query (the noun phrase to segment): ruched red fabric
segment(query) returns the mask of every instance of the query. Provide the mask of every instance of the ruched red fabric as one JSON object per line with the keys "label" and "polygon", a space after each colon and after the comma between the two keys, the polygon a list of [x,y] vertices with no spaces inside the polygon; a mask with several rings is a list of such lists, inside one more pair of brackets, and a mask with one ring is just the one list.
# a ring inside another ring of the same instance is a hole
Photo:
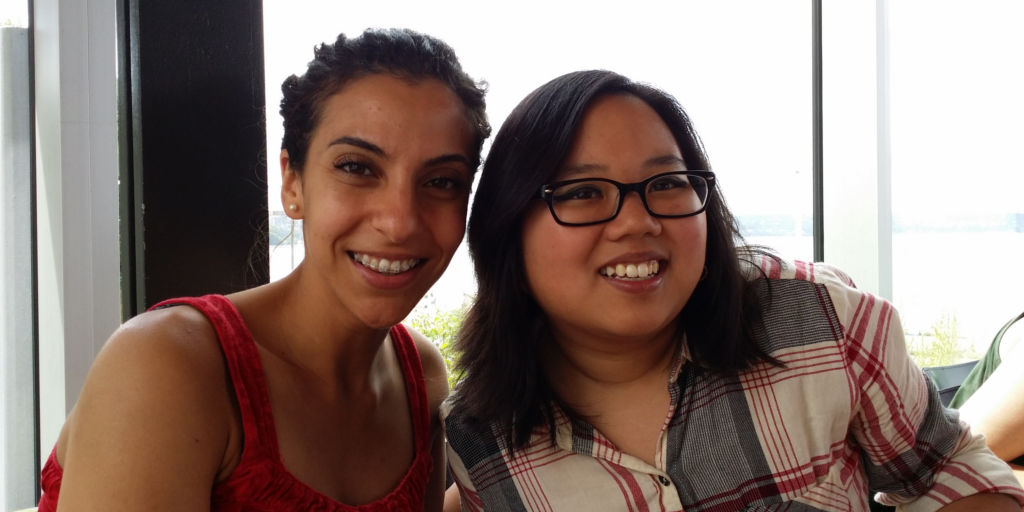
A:
{"label": "ruched red fabric", "polygon": [[[429,443],[430,416],[422,367],[417,349],[407,330],[399,324],[391,328],[390,335],[404,375],[412,416],[416,451],[412,464],[398,486],[387,495],[373,502],[361,505],[347,505],[336,501],[314,490],[293,476],[282,464],[264,375],[256,346],[252,336],[232,302],[221,295],[208,295],[200,297],[173,299],[156,304],[152,309],[177,305],[189,305],[204,313],[210,320],[216,330],[227,363],[243,422],[244,444],[241,460],[228,479],[213,486],[210,511],[229,512],[313,511],[318,512],[349,511],[372,512],[423,510],[427,482],[432,466]],[[39,504],[39,512],[55,512],[63,474],[54,448],[41,473],[42,498]]]}

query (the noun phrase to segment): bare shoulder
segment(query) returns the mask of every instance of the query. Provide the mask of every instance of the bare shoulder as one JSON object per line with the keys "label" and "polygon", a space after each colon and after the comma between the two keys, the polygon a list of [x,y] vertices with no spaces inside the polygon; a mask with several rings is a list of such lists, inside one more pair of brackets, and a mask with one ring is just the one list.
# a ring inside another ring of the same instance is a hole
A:
{"label": "bare shoulder", "polygon": [[191,501],[176,501],[168,496],[184,497],[189,492],[208,493],[223,465],[232,433],[233,409],[230,386],[215,331],[203,314],[189,307],[173,307],[142,314],[128,321],[113,334],[98,355],[88,375],[75,408],[67,420],[58,445],[58,459],[64,468],[65,475],[61,491],[61,501],[85,505],[105,505],[109,496],[122,496],[125,501],[145,508],[153,504],[147,496],[165,496],[167,507],[191,507]]}
{"label": "bare shoulder", "polygon": [[[139,419],[144,420],[150,412],[179,407],[193,413],[205,413],[199,418],[209,418],[219,411],[223,396],[231,396],[226,386],[227,375],[215,330],[203,314],[190,307],[173,307],[141,314],[122,325],[108,340],[93,363],[69,423],[75,425],[100,419],[111,412],[143,413]],[[179,425],[190,418],[180,418],[175,423]],[[123,409],[131,407],[131,411],[110,411]],[[225,393],[216,393],[217,388],[224,389]]]}
{"label": "bare shoulder", "polygon": [[142,392],[156,388],[181,387],[181,391],[203,387],[208,393],[211,386],[221,383],[225,375],[224,362],[216,332],[204,314],[190,307],[180,306],[142,313],[125,323],[111,336],[98,355],[91,370],[86,384],[125,386],[131,377],[139,380],[131,385]]}
{"label": "bare shoulder", "polygon": [[420,332],[408,326],[406,327],[416,346],[419,353],[426,383],[428,396],[432,407],[436,409],[448,394],[447,368],[444,359],[437,346]]}
{"label": "bare shoulder", "polygon": [[146,344],[158,349],[162,348],[177,349],[202,348],[211,346],[210,341],[217,342],[216,333],[212,325],[204,314],[191,306],[181,305],[149,311],[134,317],[122,325],[111,338],[111,342],[123,340],[131,342],[134,338],[142,338]]}

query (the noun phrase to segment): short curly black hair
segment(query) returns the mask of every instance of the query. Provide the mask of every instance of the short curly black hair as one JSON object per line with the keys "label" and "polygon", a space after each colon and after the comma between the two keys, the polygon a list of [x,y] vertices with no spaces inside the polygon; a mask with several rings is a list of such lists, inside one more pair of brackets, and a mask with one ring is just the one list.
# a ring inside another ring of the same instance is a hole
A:
{"label": "short curly black hair", "polygon": [[280,104],[280,113],[283,118],[284,132],[281,149],[287,150],[292,167],[299,172],[303,169],[312,133],[318,123],[323,103],[350,81],[371,74],[385,73],[412,80],[435,78],[446,84],[459,98],[465,107],[467,116],[475,131],[472,170],[478,168],[483,141],[489,136],[491,129],[485,113],[485,84],[474,80],[464,72],[452,48],[439,39],[407,29],[386,29],[368,29],[357,38],[349,38],[341,33],[333,44],[320,44],[314,51],[314,59],[310,61],[304,74],[289,76],[282,84],[283,97]]}

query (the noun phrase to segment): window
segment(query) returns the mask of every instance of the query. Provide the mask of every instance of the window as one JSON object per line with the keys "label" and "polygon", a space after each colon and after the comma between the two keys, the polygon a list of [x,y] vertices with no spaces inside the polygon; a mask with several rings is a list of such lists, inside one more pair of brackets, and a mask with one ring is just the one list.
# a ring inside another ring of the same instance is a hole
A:
{"label": "window", "polygon": [[893,299],[901,313],[908,340],[923,366],[978,358],[1002,324],[1024,309],[1024,272],[1019,268],[1024,249],[1024,160],[1019,149],[1024,136],[1024,68],[1016,64],[1024,50],[1024,4],[1014,1],[990,0],[971,2],[890,1],[893,249],[892,253]]}
{"label": "window", "polygon": [[1024,19],[1024,7],[1018,2],[991,0],[973,3],[901,1],[866,3],[826,3],[823,15],[824,51],[824,206],[825,260],[841,265],[861,287],[891,300],[899,311],[911,353],[922,367],[944,365],[978,358],[1001,325],[1023,309],[1024,276],[1015,267],[1024,244],[1021,198],[1023,161],[1015,148],[1024,132],[1019,120],[1024,112],[1024,72],[1014,65],[1024,48],[1024,37],[1016,29]]}
{"label": "window", "polygon": [[[280,102],[280,84],[288,74],[303,72],[316,43],[333,41],[339,32],[354,36],[368,27],[394,26],[411,28],[439,37],[452,45],[469,75],[489,82],[488,113],[495,132],[513,107],[533,89],[564,72],[593,68],[610,69],[669,91],[686,108],[705,144],[721,187],[749,242],[770,245],[789,257],[812,260],[811,227],[811,12],[804,3],[731,2],[726,5],[708,2],[670,3],[644,0],[631,4],[629,9],[609,8],[589,2],[552,3],[534,0],[492,5],[483,11],[477,2],[340,3],[323,1],[264,4],[268,119],[268,161],[280,152],[281,122],[275,107]],[[302,257],[302,242],[296,237],[283,239],[293,228],[279,205],[280,171],[273,163],[268,171],[271,220],[271,280],[285,275]],[[464,244],[443,276],[414,311],[448,311],[459,307],[476,292],[471,262]]]}

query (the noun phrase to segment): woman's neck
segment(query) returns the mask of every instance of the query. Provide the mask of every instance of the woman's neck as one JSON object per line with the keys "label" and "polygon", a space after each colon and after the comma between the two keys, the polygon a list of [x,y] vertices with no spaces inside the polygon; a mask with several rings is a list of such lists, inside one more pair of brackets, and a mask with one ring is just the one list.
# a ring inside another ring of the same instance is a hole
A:
{"label": "woman's neck", "polygon": [[677,343],[673,327],[656,336],[645,340],[632,340],[624,343],[605,341],[598,342],[577,336],[569,337],[554,334],[553,341],[544,348],[542,359],[545,373],[555,392],[564,401],[582,414],[587,415],[600,409],[598,405],[613,395],[630,394],[640,389],[665,389],[677,349]]}
{"label": "woman's neck", "polygon": [[354,388],[371,384],[373,369],[380,360],[382,346],[388,331],[369,329],[341,310],[327,297],[314,297],[310,290],[304,290],[291,278],[298,277],[293,274],[273,283],[251,290],[232,295],[231,299],[236,303],[260,348],[297,372],[303,373],[327,386]]}

